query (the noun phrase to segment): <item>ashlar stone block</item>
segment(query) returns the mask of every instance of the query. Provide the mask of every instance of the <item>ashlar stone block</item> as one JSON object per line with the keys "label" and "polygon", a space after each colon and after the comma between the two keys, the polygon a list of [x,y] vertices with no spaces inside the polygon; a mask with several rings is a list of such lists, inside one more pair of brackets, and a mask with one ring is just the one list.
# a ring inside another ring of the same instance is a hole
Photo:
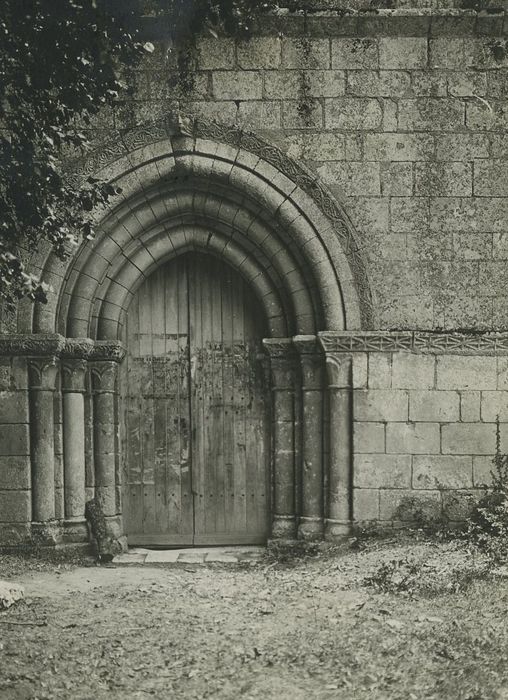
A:
{"label": "ashlar stone block", "polygon": [[432,455],[415,455],[413,458],[413,473],[412,486],[416,489],[449,489],[472,488],[472,456]]}
{"label": "ashlar stone block", "polygon": [[364,488],[410,488],[411,484],[411,455],[361,454],[355,455],[353,468],[354,478],[354,486]]}
{"label": "ashlar stone block", "polygon": [[493,455],[495,452],[495,424],[488,424],[454,423],[442,426],[442,450],[443,454],[469,455]]}
{"label": "ashlar stone block", "polygon": [[391,353],[369,353],[368,378],[368,385],[369,389],[389,389],[391,385],[392,357]]}
{"label": "ashlar stone block", "polygon": [[437,389],[468,390],[495,390],[497,382],[497,362],[495,357],[445,355],[437,357]]}
{"label": "ashlar stone block", "polygon": [[353,427],[353,433],[354,453],[385,453],[385,424],[380,422],[354,422]]}
{"label": "ashlar stone block", "polygon": [[353,495],[353,516],[355,521],[370,520],[377,520],[379,517],[379,489],[372,489],[354,488]]}
{"label": "ashlar stone block", "polygon": [[387,490],[380,491],[380,520],[409,521],[421,521],[426,522],[439,520],[441,516],[441,494],[439,491]]}
{"label": "ashlar stone block", "polygon": [[432,423],[391,423],[387,425],[386,432],[386,452],[389,454],[438,454],[440,451],[440,428],[439,423]]}
{"label": "ashlar stone block", "polygon": [[366,38],[339,38],[332,40],[332,69],[377,69],[379,65],[378,46],[376,39]]}
{"label": "ashlar stone block", "polygon": [[497,416],[502,423],[508,421],[508,391],[481,391],[481,420],[485,422],[496,422]]}
{"label": "ashlar stone block", "polygon": [[435,357],[431,355],[422,355],[410,353],[396,353],[393,355],[392,372],[392,387],[396,389],[431,389],[434,387],[435,361]]}
{"label": "ashlar stone block", "polygon": [[239,67],[243,69],[276,69],[280,67],[281,63],[281,48],[282,42],[280,38],[276,37],[253,37],[248,40],[239,42],[237,49],[238,63]]}
{"label": "ashlar stone block", "polygon": [[378,100],[374,99],[360,98],[329,98],[325,100],[325,126],[328,128],[333,128],[358,131],[360,129],[375,129],[381,126],[383,115],[381,106]]}
{"label": "ashlar stone block", "polygon": [[380,38],[379,43],[379,64],[381,69],[412,69],[425,68],[427,64],[427,37],[398,37]]}
{"label": "ashlar stone block", "polygon": [[460,397],[458,392],[448,391],[416,391],[414,390],[409,392],[409,418],[411,421],[424,422],[455,422],[459,420],[460,416]]}
{"label": "ashlar stone block", "polygon": [[353,409],[354,419],[358,421],[407,421],[408,417],[408,392],[404,391],[383,390],[354,391]]}

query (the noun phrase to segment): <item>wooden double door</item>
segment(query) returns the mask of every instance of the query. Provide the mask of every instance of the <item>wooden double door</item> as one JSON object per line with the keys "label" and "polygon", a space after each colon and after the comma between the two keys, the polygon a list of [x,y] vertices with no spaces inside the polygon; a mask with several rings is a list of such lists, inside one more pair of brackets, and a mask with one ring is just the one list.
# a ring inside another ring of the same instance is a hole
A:
{"label": "wooden double door", "polygon": [[262,543],[267,540],[269,519],[270,395],[261,342],[266,329],[259,303],[240,275],[215,257],[190,252],[160,267],[138,290],[128,310],[124,336],[127,352],[122,371],[123,512],[129,543],[161,546]]}

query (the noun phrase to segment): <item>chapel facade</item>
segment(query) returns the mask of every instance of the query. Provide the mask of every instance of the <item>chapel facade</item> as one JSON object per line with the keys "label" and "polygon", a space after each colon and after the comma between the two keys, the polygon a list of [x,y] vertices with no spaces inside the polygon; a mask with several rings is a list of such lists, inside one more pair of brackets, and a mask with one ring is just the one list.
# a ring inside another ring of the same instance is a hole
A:
{"label": "chapel facade", "polygon": [[95,150],[68,163],[68,177],[80,183],[91,175],[113,182],[120,191],[107,206],[94,213],[97,233],[63,262],[45,247],[29,253],[29,265],[50,288],[47,304],[21,302],[15,313],[2,312],[0,333],[0,544],[8,546],[86,544],[85,502],[95,497],[100,502],[112,534],[123,543],[159,546],[265,543],[268,539],[336,540],[364,525],[396,527],[422,521],[457,523],[465,517],[471,499],[489,480],[498,422],[502,450],[508,450],[508,21],[504,8],[468,9],[451,2],[392,3],[391,9],[373,9],[367,2],[315,1],[304,12],[293,7],[259,20],[252,39],[201,37],[195,47],[191,87],[179,93],[174,54],[158,18],[146,17],[143,33],[157,47],[131,75],[130,99],[102,112],[93,127]]}

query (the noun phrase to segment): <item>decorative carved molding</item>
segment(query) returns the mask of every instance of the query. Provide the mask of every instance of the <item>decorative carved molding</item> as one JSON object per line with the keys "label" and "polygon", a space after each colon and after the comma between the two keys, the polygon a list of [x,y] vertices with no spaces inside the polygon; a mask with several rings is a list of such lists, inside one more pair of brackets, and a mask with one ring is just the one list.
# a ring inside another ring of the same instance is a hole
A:
{"label": "decorative carved molding", "polygon": [[58,334],[38,334],[28,335],[15,334],[0,336],[0,356],[14,356],[61,357],[67,359],[109,360],[119,362],[125,357],[125,351],[121,343],[117,341],[95,341],[89,338],[66,338]]}
{"label": "decorative carved molding", "polygon": [[38,358],[30,358],[28,361],[28,368],[29,386],[31,390],[54,391],[56,388],[56,381],[58,369],[57,358],[53,356],[47,356]]}
{"label": "decorative carved molding", "polygon": [[471,333],[450,332],[446,333],[438,332],[401,331],[391,332],[374,331],[370,332],[323,332],[318,334],[321,345],[326,353],[361,352],[395,352],[402,351],[443,354],[496,355],[508,355],[508,333],[495,333],[485,332]]}
{"label": "decorative carved molding", "polygon": [[66,359],[61,362],[62,392],[81,393],[85,393],[85,377],[87,365],[86,360],[80,359]]}
{"label": "decorative carved molding", "polygon": [[12,335],[0,336],[0,356],[59,356],[65,344],[65,338],[59,334],[43,335],[28,335],[14,334]]}
{"label": "decorative carved molding", "polygon": [[94,346],[88,359],[95,361],[106,361],[121,362],[125,356],[126,352],[120,341],[111,341],[95,341]]}
{"label": "decorative carved molding", "polygon": [[[360,302],[363,328],[373,327],[374,308],[365,265],[350,222],[337,201],[320,182],[318,176],[283,152],[280,148],[264,140],[252,132],[244,131],[236,126],[187,115],[191,123],[194,137],[208,139],[246,150],[267,162],[297,185],[311,197],[330,221],[352,268],[353,280]],[[168,139],[175,134],[175,120],[169,115],[153,122],[132,129],[117,135],[116,140],[103,144],[83,160],[75,161],[72,165],[73,174],[83,181],[91,174],[127,155],[130,151],[158,141]]]}
{"label": "decorative carved molding", "polygon": [[61,353],[61,358],[78,359],[87,359],[91,355],[95,345],[93,340],[89,338],[67,338]]}

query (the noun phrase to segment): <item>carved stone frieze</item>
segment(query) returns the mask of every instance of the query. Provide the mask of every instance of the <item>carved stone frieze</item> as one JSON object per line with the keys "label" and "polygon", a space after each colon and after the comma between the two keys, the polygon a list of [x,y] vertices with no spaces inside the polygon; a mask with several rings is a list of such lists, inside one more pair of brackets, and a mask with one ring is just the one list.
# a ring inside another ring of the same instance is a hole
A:
{"label": "carved stone frieze", "polygon": [[319,341],[326,353],[361,352],[392,352],[403,351],[440,354],[499,355],[508,355],[508,333],[477,332],[473,333],[461,332],[436,332],[388,331],[354,332],[341,331],[319,333]]}
{"label": "carved stone frieze", "polygon": [[107,360],[115,362],[121,362],[125,356],[126,351],[120,341],[95,341],[94,346],[90,355],[89,359],[94,361]]}
{"label": "carved stone frieze", "polygon": [[53,356],[59,356],[65,344],[65,338],[59,334],[43,335],[28,335],[15,334],[4,336],[0,335],[0,356],[42,356],[46,355]]}

